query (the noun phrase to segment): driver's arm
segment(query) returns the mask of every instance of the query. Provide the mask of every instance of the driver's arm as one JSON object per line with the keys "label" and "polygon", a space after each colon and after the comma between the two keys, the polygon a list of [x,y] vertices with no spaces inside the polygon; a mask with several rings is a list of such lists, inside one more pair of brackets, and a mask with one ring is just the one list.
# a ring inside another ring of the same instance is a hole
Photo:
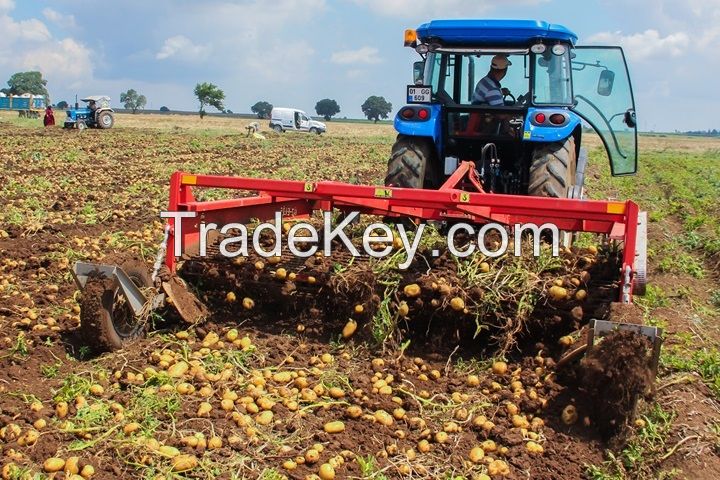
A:
{"label": "driver's arm", "polygon": [[486,99],[488,105],[493,106],[504,106],[503,95],[501,91],[496,89],[497,90],[492,90],[487,94]]}

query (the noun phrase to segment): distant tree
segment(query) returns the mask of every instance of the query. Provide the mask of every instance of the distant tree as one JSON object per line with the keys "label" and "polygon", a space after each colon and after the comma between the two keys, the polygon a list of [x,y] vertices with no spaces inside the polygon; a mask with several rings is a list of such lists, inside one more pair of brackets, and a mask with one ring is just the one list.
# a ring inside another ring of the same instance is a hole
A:
{"label": "distant tree", "polygon": [[204,82],[197,84],[194,90],[194,93],[200,104],[200,108],[199,112],[201,119],[205,116],[204,106],[208,105],[213,107],[220,111],[224,111],[223,100],[225,99],[225,95],[223,91],[215,85],[211,83]]}
{"label": "distant tree", "polygon": [[47,80],[43,79],[40,71],[29,71],[27,72],[18,72],[12,75],[8,81],[7,80],[8,87],[0,90],[7,95],[20,95],[24,94],[39,95],[43,95],[47,98],[49,95],[46,87],[47,83]]}
{"label": "distant tree", "polygon": [[384,97],[370,96],[366,100],[361,107],[363,112],[369,120],[374,120],[375,124],[381,118],[387,118],[392,109],[392,104],[384,99]]}
{"label": "distant tree", "polygon": [[64,100],[57,103],[56,108],[61,109],[63,110],[68,108],[69,104],[65,101]]}
{"label": "distant tree", "polygon": [[227,114],[233,114],[233,111],[229,109],[228,109],[224,112]]}
{"label": "distant tree", "polygon": [[169,112],[170,110],[169,108],[165,106],[161,106],[159,110],[162,112]]}
{"label": "distant tree", "polygon": [[134,115],[138,109],[144,109],[147,102],[147,98],[143,95],[139,95],[137,91],[133,89],[129,89],[128,91],[120,94],[120,102],[123,103],[125,108],[131,110]]}
{"label": "distant tree", "polygon": [[257,115],[261,119],[265,118],[269,118],[270,115],[273,108],[273,105],[268,102],[264,101],[259,101],[251,107],[251,111]]}
{"label": "distant tree", "polygon": [[340,107],[335,100],[325,98],[321,100],[316,103],[315,109],[317,114],[322,116],[327,122],[333,116],[340,112]]}

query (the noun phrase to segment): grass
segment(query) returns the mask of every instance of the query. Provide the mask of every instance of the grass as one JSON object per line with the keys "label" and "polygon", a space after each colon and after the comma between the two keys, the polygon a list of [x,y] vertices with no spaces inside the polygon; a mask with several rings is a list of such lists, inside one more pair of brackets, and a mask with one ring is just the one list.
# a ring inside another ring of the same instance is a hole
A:
{"label": "grass", "polygon": [[716,398],[720,399],[720,351],[715,348],[690,349],[681,344],[667,347],[661,352],[660,362],[661,366],[672,372],[680,372],[697,373],[715,394]]}
{"label": "grass", "polygon": [[62,385],[54,393],[53,399],[57,402],[70,402],[79,396],[87,396],[93,383],[91,379],[84,376],[73,373],[68,375],[63,381]]}
{"label": "grass", "polygon": [[608,459],[601,465],[592,465],[587,467],[587,475],[593,480],[652,480],[660,478],[671,479],[677,474],[673,471],[658,471],[657,467],[663,455],[668,452],[667,441],[675,415],[674,413],[663,409],[658,403],[652,405],[645,414],[640,416],[643,426],[637,430],[624,449],[617,454],[608,452]]}
{"label": "grass", "polygon": [[360,470],[361,478],[368,480],[388,480],[388,478],[378,467],[376,458],[370,454],[366,456],[358,456],[356,459]]}
{"label": "grass", "polygon": [[59,368],[63,365],[59,361],[51,365],[40,365],[40,373],[46,378],[51,379],[57,377],[59,372]]}

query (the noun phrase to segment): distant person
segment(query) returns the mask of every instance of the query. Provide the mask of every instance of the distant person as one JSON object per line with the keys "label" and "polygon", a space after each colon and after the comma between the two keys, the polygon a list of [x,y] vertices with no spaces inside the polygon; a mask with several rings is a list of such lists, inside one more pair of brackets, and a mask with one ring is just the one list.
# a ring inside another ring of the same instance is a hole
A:
{"label": "distant person", "polygon": [[248,134],[245,136],[249,136],[258,132],[260,128],[260,126],[258,122],[252,122],[246,127],[247,133]]}
{"label": "distant person", "polygon": [[512,64],[505,55],[495,55],[492,60],[490,70],[486,76],[479,80],[473,93],[472,104],[475,105],[504,106],[503,96],[509,94],[509,90],[501,86],[500,81],[506,76],[508,67]]}
{"label": "distant person", "polygon": [[47,106],[43,120],[43,122],[45,127],[54,126],[55,122],[54,113],[51,107],[52,106]]}

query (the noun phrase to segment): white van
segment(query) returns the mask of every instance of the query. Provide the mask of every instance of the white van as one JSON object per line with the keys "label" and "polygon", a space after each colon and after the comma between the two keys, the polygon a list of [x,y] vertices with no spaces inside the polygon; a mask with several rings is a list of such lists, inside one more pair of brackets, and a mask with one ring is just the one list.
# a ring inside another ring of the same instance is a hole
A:
{"label": "white van", "polygon": [[279,133],[290,131],[306,132],[320,134],[326,132],[326,125],[321,122],[313,120],[302,110],[290,108],[281,108],[277,107],[272,109],[271,113],[270,128]]}

